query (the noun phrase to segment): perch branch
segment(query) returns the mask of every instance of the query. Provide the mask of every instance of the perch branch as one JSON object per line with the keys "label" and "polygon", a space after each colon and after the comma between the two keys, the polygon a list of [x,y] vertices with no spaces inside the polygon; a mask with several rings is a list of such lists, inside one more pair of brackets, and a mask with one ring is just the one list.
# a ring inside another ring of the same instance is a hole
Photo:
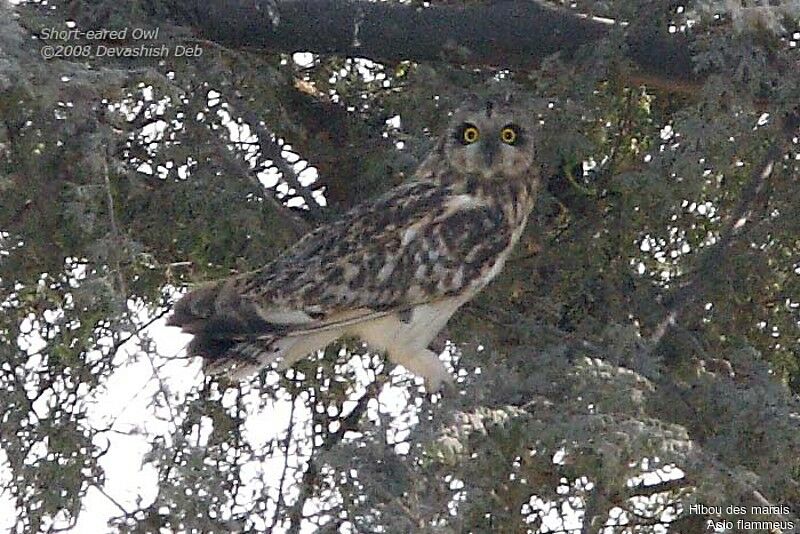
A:
{"label": "perch branch", "polygon": [[[191,14],[189,23],[194,25],[201,37],[235,47],[257,48],[284,53],[303,51],[365,58],[388,63],[400,61],[434,62],[441,61],[468,65],[499,66],[517,69],[535,68],[545,58],[557,52],[568,58],[580,48],[606,36],[618,26],[613,21],[592,17],[539,0],[501,0],[497,2],[439,5],[422,8],[414,5],[353,0],[294,0],[290,1],[244,0],[227,0],[215,2],[188,2],[181,5],[181,15]],[[650,83],[665,84],[676,90],[687,90],[700,80],[692,65],[689,37],[679,32],[670,35],[666,28],[647,27],[638,23],[625,28],[629,59],[637,68],[635,76]]]}

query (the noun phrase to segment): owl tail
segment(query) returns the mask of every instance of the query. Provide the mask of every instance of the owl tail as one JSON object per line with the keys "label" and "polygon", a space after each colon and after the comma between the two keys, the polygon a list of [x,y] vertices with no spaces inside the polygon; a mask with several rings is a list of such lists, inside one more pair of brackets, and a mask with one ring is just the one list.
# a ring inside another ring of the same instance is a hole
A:
{"label": "owl tail", "polygon": [[225,374],[235,378],[241,378],[269,364],[277,358],[277,349],[273,343],[278,332],[275,325],[266,322],[259,315],[255,305],[241,298],[235,283],[236,279],[229,279],[202,286],[188,293],[175,304],[173,313],[166,325],[180,327],[184,332],[193,334],[194,338],[187,347],[187,355],[203,357],[204,371],[209,374]]}

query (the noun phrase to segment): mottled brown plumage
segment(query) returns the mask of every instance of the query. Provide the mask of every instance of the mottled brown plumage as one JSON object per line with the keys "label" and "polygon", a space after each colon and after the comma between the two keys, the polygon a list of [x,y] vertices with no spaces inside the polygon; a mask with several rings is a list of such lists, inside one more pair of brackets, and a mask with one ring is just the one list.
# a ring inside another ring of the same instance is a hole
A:
{"label": "mottled brown plumage", "polygon": [[210,373],[224,371],[241,378],[277,360],[285,367],[345,335],[359,336],[376,350],[385,350],[391,360],[424,377],[432,390],[451,377],[428,345],[455,311],[498,274],[520,236],[534,203],[539,182],[538,170],[535,166],[534,121],[521,109],[504,100],[472,101],[455,113],[448,130],[409,183],[396,187],[379,198],[355,208],[339,220],[308,234],[276,260],[256,271],[210,283],[187,294],[177,304],[169,323],[195,335],[188,353],[202,356]]}

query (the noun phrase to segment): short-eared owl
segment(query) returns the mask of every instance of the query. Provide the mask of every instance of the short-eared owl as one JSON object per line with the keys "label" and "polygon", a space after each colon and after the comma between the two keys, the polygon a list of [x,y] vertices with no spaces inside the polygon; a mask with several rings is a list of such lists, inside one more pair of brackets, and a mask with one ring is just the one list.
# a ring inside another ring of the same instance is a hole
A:
{"label": "short-eared owl", "polygon": [[168,323],[194,335],[188,353],[203,356],[208,373],[224,372],[237,379],[276,362],[284,368],[346,335],[358,336],[374,350],[386,352],[390,360],[423,377],[431,391],[452,378],[428,345],[460,306],[467,302],[501,271],[507,258],[520,237],[536,197],[540,174],[535,162],[536,135],[532,116],[506,99],[473,99],[454,113],[447,130],[410,181],[369,202],[356,207],[338,221],[312,231],[275,260],[260,269],[207,284],[188,293],[177,304]]}

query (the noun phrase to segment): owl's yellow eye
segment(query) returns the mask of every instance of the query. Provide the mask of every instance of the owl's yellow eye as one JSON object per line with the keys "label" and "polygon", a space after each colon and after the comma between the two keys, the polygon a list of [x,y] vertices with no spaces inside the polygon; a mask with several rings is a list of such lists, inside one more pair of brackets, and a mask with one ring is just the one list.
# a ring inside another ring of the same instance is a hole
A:
{"label": "owl's yellow eye", "polygon": [[471,144],[477,141],[479,137],[479,132],[478,128],[473,125],[464,125],[462,133],[462,139],[465,144]]}
{"label": "owl's yellow eye", "polygon": [[510,125],[505,127],[501,130],[500,137],[502,141],[507,144],[512,145],[516,143],[518,139],[518,133],[516,127]]}

